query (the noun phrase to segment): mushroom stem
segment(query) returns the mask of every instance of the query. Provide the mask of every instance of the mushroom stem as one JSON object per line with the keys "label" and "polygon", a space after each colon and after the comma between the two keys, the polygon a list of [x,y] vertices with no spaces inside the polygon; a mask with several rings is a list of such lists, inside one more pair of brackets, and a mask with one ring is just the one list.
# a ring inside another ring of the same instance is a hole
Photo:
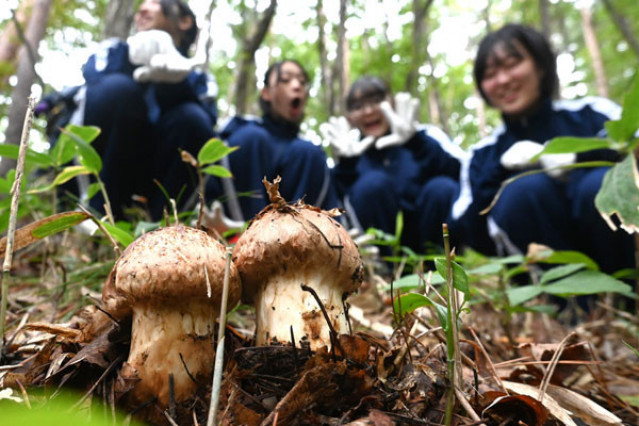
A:
{"label": "mushroom stem", "polygon": [[190,305],[188,311],[178,310],[167,301],[160,306],[142,302],[133,308],[133,329],[137,331],[132,337],[131,348],[128,364],[136,370],[140,380],[135,386],[134,391],[135,399],[141,403],[156,396],[163,406],[167,406],[169,399],[169,375],[173,374],[176,401],[182,401],[196,392],[198,384],[193,379],[204,384],[211,375],[215,356],[213,337],[217,313],[212,310],[208,301]]}
{"label": "mushroom stem", "polygon": [[336,285],[331,285],[330,281],[319,275],[310,278],[307,274],[299,274],[289,277],[274,277],[263,285],[256,295],[256,344],[259,346],[268,344],[274,341],[283,342],[290,342],[291,326],[295,337],[307,339],[313,351],[330,341],[330,327],[327,327],[321,308],[312,294],[301,289],[302,283],[314,289],[322,303],[330,319],[332,328],[339,334],[348,332],[348,325],[342,302],[344,290]]}

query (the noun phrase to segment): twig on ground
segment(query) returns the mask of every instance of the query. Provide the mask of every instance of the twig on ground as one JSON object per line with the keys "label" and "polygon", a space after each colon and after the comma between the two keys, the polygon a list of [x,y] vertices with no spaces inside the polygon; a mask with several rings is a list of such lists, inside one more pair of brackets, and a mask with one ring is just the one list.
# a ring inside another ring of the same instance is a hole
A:
{"label": "twig on ground", "polygon": [[11,277],[10,273],[13,257],[13,252],[20,194],[29,137],[33,116],[34,104],[35,102],[33,97],[29,97],[21,137],[15,178],[11,192],[12,196],[7,234],[7,238],[5,255],[1,278],[0,330],[0,361],[3,357],[4,348],[3,344],[4,338],[5,320],[8,302],[8,289]]}
{"label": "twig on ground", "polygon": [[551,361],[542,381],[540,385],[539,402],[543,402],[543,398],[545,394],[557,364],[569,339],[575,335],[575,332],[571,332],[560,342],[558,347],[550,361]]}
{"label": "twig on ground", "polygon": [[110,241],[117,256],[121,256],[122,253],[117,242],[106,229],[101,221],[96,218],[90,211],[80,204],[78,204],[78,208],[83,212],[89,215],[89,219],[92,220],[101,231]]}
{"label": "twig on ground", "polygon": [[504,393],[509,394],[509,393],[504,386],[497,373],[494,365],[483,345],[476,334],[473,328],[471,327],[468,328],[472,335],[475,341],[479,347],[482,353],[485,357],[487,359],[493,380],[496,382]]}
{"label": "twig on ground", "polygon": [[219,401],[221,385],[221,381],[223,372],[224,348],[226,321],[226,316],[228,297],[230,276],[230,272],[232,253],[231,249],[227,246],[226,255],[226,263],[223,284],[223,288],[218,329],[218,341],[216,350],[213,377],[210,406],[208,415],[207,426],[212,426],[216,424],[217,412]]}

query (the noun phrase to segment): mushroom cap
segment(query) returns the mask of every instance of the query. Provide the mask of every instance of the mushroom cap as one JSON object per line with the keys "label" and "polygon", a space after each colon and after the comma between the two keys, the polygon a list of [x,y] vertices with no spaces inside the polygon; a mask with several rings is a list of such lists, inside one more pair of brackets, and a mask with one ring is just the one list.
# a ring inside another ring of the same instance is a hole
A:
{"label": "mushroom cap", "polygon": [[[153,299],[158,303],[181,304],[195,299],[200,302],[207,300],[214,307],[220,307],[226,263],[226,250],[223,245],[203,231],[183,226],[174,226],[157,229],[143,235],[130,244],[117,261],[106,282],[102,297],[104,308],[118,319],[131,314],[131,305],[137,301]],[[232,308],[241,298],[241,281],[236,267],[231,263],[229,279],[228,308]]]}
{"label": "mushroom cap", "polygon": [[233,251],[233,259],[242,277],[244,299],[248,302],[252,302],[260,286],[276,276],[294,275],[298,277],[319,274],[325,282],[341,286],[345,294],[358,290],[363,278],[363,265],[357,245],[342,225],[333,218],[330,212],[299,202],[291,206],[278,207],[273,204],[267,207],[255,217],[237,241]]}

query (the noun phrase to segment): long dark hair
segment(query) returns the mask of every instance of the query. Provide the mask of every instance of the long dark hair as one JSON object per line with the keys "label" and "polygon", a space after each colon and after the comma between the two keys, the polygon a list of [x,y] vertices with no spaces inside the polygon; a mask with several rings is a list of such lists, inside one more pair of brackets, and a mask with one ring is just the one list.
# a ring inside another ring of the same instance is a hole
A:
{"label": "long dark hair", "polygon": [[518,24],[508,24],[485,36],[480,43],[473,70],[476,85],[483,99],[490,105],[490,101],[482,89],[481,84],[489,61],[495,53],[495,49],[500,46],[512,54],[518,54],[515,42],[519,42],[532,57],[538,69],[543,71],[540,83],[541,99],[558,97],[559,81],[557,73],[556,56],[545,36],[533,28]]}
{"label": "long dark hair", "polygon": [[191,8],[184,2],[180,0],[160,0],[161,9],[164,15],[175,23],[181,18],[187,17],[191,17],[193,24],[191,27],[186,30],[181,31],[180,38],[180,42],[177,48],[182,54],[186,56],[190,48],[195,41],[198,33],[198,29],[195,16]]}

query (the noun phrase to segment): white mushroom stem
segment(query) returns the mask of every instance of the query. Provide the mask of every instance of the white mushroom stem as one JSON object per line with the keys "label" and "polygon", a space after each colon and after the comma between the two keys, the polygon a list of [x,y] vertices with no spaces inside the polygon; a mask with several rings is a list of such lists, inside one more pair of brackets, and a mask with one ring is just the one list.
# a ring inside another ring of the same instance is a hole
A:
{"label": "white mushroom stem", "polygon": [[211,374],[215,357],[215,351],[213,339],[216,319],[218,315],[207,300],[202,303],[190,303],[188,307],[179,308],[179,301],[165,301],[160,305],[141,301],[133,307],[133,333],[128,364],[136,370],[141,381],[135,385],[135,399],[141,403],[155,396],[165,407],[169,400],[169,374],[173,375],[176,401],[184,400],[195,393],[197,385],[189,375],[196,379],[208,378]]}
{"label": "white mushroom stem", "polygon": [[321,301],[335,331],[339,334],[348,333],[348,325],[342,301],[344,290],[338,285],[331,285],[334,279],[328,279],[322,274],[314,274],[294,273],[287,276],[274,276],[261,287],[255,297],[255,302],[257,319],[256,342],[258,346],[269,344],[274,341],[281,342],[291,342],[291,326],[297,346],[303,340],[309,341],[312,351],[324,346],[330,346],[330,329],[327,325],[323,313],[314,296],[309,292],[301,289],[301,283],[314,289]]}

